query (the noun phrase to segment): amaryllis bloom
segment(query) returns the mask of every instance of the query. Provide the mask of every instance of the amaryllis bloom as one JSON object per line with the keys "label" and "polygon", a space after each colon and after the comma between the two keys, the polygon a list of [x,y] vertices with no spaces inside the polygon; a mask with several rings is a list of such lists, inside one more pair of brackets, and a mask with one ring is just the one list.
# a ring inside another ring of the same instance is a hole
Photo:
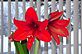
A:
{"label": "amaryllis bloom", "polygon": [[69,17],[67,20],[63,19],[60,19],[61,15],[62,17],[63,11],[60,12],[56,11],[58,12],[54,12],[50,13],[50,17],[48,21],[49,21],[48,24],[48,30],[49,32],[57,43],[58,46],[60,43],[60,41],[59,36],[66,37],[70,36],[69,35],[69,31],[68,33],[67,27],[70,21]]}
{"label": "amaryllis bloom", "polygon": [[20,41],[24,40],[28,38],[27,46],[29,50],[31,48],[32,44],[34,41],[35,36],[38,40],[46,41],[44,42],[49,42],[51,39],[50,35],[46,29],[46,27],[48,24],[48,20],[46,20],[42,22],[38,21],[38,19],[37,15],[35,11],[31,6],[30,9],[29,7],[25,14],[25,21],[16,20],[14,17],[14,24],[15,24],[17,28],[18,29],[14,32],[13,37],[15,41]]}

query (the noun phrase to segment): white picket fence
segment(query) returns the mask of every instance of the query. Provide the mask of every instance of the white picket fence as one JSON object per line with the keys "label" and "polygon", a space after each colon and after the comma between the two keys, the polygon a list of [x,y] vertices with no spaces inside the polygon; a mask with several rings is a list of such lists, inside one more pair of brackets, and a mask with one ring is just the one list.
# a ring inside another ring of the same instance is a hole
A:
{"label": "white picket fence", "polygon": [[[54,47],[54,43],[53,40],[50,42],[50,50],[48,46],[49,44],[47,43],[44,44],[45,47],[40,47],[39,52],[38,54],[82,54],[82,39],[81,35],[82,33],[81,29],[82,29],[82,24],[80,25],[79,26],[79,21],[80,19],[82,23],[82,0],[81,1],[75,0],[73,0],[73,31],[71,31],[71,21],[69,27],[70,28],[68,28],[70,33],[69,37],[66,41],[65,40],[65,38],[62,39],[64,39],[63,43],[61,43],[61,45]],[[44,18],[48,18],[48,2],[52,2],[50,3],[51,5],[51,12],[57,11],[56,10],[56,2],[60,2],[58,3],[59,5],[59,9],[57,10],[62,11],[63,10],[63,6],[64,2],[63,0],[56,1],[56,0],[47,1],[49,0],[40,1],[42,0],[37,0],[36,3],[37,13],[39,18],[41,18],[41,3],[44,2]],[[0,17],[1,23],[0,33],[1,37],[0,35],[0,40],[1,42],[0,43],[1,47],[0,45],[1,50],[0,54],[4,54],[4,48],[5,50],[4,46],[4,43],[2,43],[7,41],[4,41],[4,35],[3,28],[4,24],[3,26],[3,21],[5,20],[3,16],[4,16],[3,10],[4,10],[3,6],[5,5],[3,4],[4,2],[3,0],[0,1],[1,3],[1,8],[0,6],[1,10],[1,13],[0,11],[1,15]],[[13,1],[9,0],[5,2],[7,2],[8,2],[8,31],[7,31],[9,36],[10,32],[11,34],[11,20],[12,22],[11,15],[11,11],[12,13],[11,8],[11,2]],[[71,18],[72,17],[71,12],[71,0],[66,0],[65,6],[66,10],[66,18]],[[26,3],[29,2],[30,2],[30,6],[34,6],[35,8],[33,1],[34,0],[27,1],[23,0],[21,1],[23,5],[22,9],[23,7],[23,18],[25,13],[26,7]],[[14,1],[15,3],[15,17],[18,18],[19,11],[18,8],[18,2],[20,1],[16,0]],[[11,51],[12,50],[11,45],[12,45],[8,40],[8,53],[6,54],[12,54]],[[81,8],[80,6],[81,10],[81,14],[80,12],[81,17],[80,18],[78,14],[79,14],[78,8],[79,10],[79,2],[81,2]],[[33,54],[33,48],[30,53],[31,54]],[[81,26],[81,28],[80,30],[78,27]],[[64,41],[66,42],[66,44],[62,44],[65,42]],[[73,43],[71,45],[71,42],[75,42]],[[80,40],[81,43],[79,43]],[[74,38],[71,38],[72,37]]]}

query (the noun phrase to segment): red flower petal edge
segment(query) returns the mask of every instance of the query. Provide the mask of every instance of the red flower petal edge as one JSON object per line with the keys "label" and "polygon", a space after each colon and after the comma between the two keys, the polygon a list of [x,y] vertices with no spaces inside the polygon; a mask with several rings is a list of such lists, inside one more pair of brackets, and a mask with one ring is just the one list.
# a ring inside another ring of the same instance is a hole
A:
{"label": "red flower petal edge", "polygon": [[27,46],[28,50],[30,50],[32,46],[34,41],[34,37],[29,37],[28,39]]}

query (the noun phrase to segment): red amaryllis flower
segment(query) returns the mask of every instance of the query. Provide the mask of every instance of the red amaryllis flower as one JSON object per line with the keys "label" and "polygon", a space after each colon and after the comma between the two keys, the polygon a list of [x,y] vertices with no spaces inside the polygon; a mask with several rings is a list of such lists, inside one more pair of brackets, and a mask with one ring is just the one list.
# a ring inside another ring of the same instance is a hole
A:
{"label": "red amaryllis flower", "polygon": [[48,30],[49,32],[57,43],[58,46],[60,43],[60,41],[59,36],[66,37],[68,37],[69,33],[66,27],[67,27],[70,21],[70,19],[64,20],[65,19],[60,19],[60,16],[62,16],[63,12],[64,11],[58,12],[59,11],[50,13],[50,16],[48,26]]}
{"label": "red amaryllis flower", "polygon": [[46,20],[42,22],[38,21],[38,19],[37,15],[35,11],[31,6],[30,9],[29,7],[25,14],[25,20],[27,21],[22,21],[16,20],[14,17],[14,24],[16,25],[17,29],[13,35],[14,40],[17,41],[24,40],[28,38],[28,42],[27,42],[29,50],[31,48],[32,44],[34,41],[35,36],[38,40],[46,41],[44,42],[49,42],[51,39],[50,35],[46,29],[45,29],[48,24],[48,20]]}

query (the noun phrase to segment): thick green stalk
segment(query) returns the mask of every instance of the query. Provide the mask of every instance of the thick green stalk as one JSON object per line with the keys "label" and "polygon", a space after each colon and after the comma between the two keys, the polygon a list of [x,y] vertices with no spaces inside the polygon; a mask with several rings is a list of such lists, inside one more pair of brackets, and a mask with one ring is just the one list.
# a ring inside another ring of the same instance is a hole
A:
{"label": "thick green stalk", "polygon": [[35,42],[34,53],[34,54],[38,54],[39,47],[39,43],[40,43],[36,38]]}
{"label": "thick green stalk", "polygon": [[29,52],[26,46],[26,44],[22,44],[23,49],[25,54],[29,54]]}
{"label": "thick green stalk", "polygon": [[16,42],[14,41],[15,46],[16,50],[17,53],[15,54],[24,54],[24,51],[20,42]]}

